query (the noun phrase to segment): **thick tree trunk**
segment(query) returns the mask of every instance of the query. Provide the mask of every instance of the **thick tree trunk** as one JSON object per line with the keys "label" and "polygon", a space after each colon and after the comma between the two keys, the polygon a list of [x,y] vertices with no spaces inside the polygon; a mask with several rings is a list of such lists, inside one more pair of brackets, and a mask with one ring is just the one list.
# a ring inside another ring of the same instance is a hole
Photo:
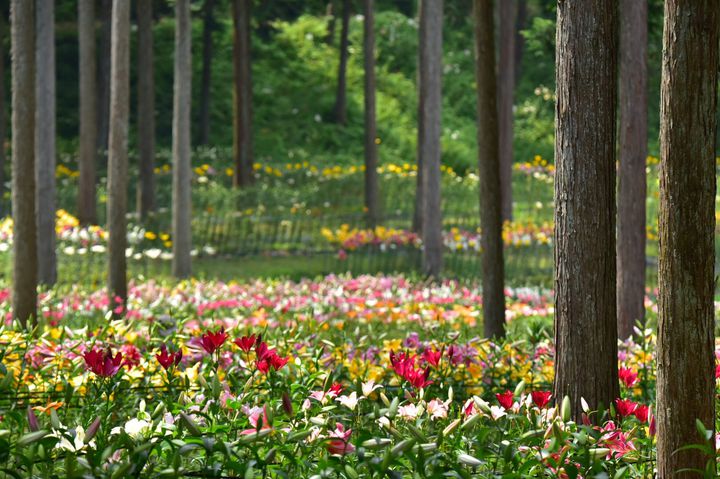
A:
{"label": "thick tree trunk", "polygon": [[97,143],[96,150],[100,152],[102,157],[106,159],[106,153],[108,149],[110,94],[111,56],[112,16],[113,0],[102,0],[101,7],[101,20],[102,24],[100,50],[100,59],[98,65],[98,86],[97,120],[98,124],[97,129]]}
{"label": "thick tree trunk", "polygon": [[142,221],[146,219],[149,213],[156,210],[154,165],[155,149],[155,108],[154,75],[152,17],[152,0],[138,0],[137,6],[138,42],[138,84],[137,88],[138,114],[139,183],[137,191],[137,210]]}
{"label": "thick tree trunk", "polygon": [[440,172],[441,156],[440,142],[441,136],[442,70],[442,40],[443,0],[422,0],[420,18],[420,64],[419,91],[421,108],[419,120],[422,133],[422,141],[418,146],[421,157],[420,163],[422,167],[422,193],[423,209],[422,228],[423,250],[423,270],[426,275],[436,278],[440,275],[443,264],[442,250],[443,246],[442,233],[441,194],[440,188],[441,180]]}
{"label": "thick tree trunk", "polygon": [[342,20],[340,44],[340,52],[337,81],[336,99],[333,111],[334,119],[336,123],[343,125],[347,125],[347,94],[346,77],[348,56],[349,36],[350,4],[350,0],[343,0]]}
{"label": "thick tree trunk", "polygon": [[126,235],[128,147],[129,91],[129,75],[130,1],[115,1],[112,8],[112,33],[110,99],[110,124],[108,158],[108,189],[107,208],[108,244],[108,288],[111,301],[120,303],[110,305],[113,309],[117,306],[124,306],[127,298],[127,274],[126,253],[127,239]]}
{"label": "thick tree trunk", "polygon": [[78,218],[81,224],[85,225],[97,223],[96,202],[97,118],[96,68],[95,27],[95,0],[78,0],[79,82],[79,120],[80,124],[79,141],[79,157]]}
{"label": "thick tree trunk", "polygon": [[252,85],[250,48],[251,36],[250,26],[251,0],[233,0],[234,50],[234,75],[235,79],[234,92],[234,145],[235,167],[234,186],[239,187],[247,186],[253,183],[254,175],[253,166],[252,129]]}
{"label": "thick tree trunk", "polygon": [[203,31],[202,70],[201,87],[199,111],[199,140],[198,144],[205,145],[209,144],[210,128],[211,79],[212,70],[213,48],[213,32],[215,28],[215,20],[214,16],[215,0],[205,0],[203,8]]}
{"label": "thick tree trunk", "polygon": [[0,216],[6,216],[6,203],[4,199],[5,187],[5,170],[7,161],[5,143],[7,132],[5,90],[5,50],[3,46],[8,33],[7,23],[8,23],[4,14],[0,14]]}
{"label": "thick tree trunk", "polygon": [[35,150],[36,170],[36,209],[38,253],[38,282],[44,285],[53,285],[57,280],[56,235],[55,229],[56,207],[56,196],[55,173],[56,166],[55,79],[55,39],[54,0],[36,0],[36,63],[37,67],[36,86]]}
{"label": "thick tree trunk", "polygon": [[35,153],[34,149],[35,113],[35,10],[33,1],[21,0],[12,0],[10,7],[11,18],[12,90],[12,214],[14,222],[13,229],[13,280],[12,301],[13,319],[19,322],[22,327],[35,324],[37,316],[37,240],[35,209]]}
{"label": "thick tree trunk", "polygon": [[647,117],[647,2],[631,0],[621,0],[620,19],[619,113],[619,166],[617,260],[617,320],[619,337],[624,340],[632,335],[635,322],[644,319],[646,222],[646,197]]}
{"label": "thick tree trunk", "polygon": [[190,124],[192,67],[191,62],[191,45],[192,41],[190,19],[190,0],[176,0],[175,61],[173,124],[173,215],[172,219],[173,241],[172,273],[176,278],[188,278],[191,273],[191,189]]}
{"label": "thick tree trunk", "polygon": [[505,336],[504,273],[502,229],[501,169],[498,139],[498,110],[496,100],[498,92],[496,84],[495,63],[493,0],[474,0],[476,61],[475,67],[476,71],[478,120],[478,159],[480,183],[480,213],[481,227],[483,302],[484,334],[488,338]]}
{"label": "thick tree trunk", "polygon": [[499,9],[499,42],[498,95],[499,147],[501,209],[502,219],[508,221],[512,219],[512,176],[513,154],[513,103],[515,83],[515,38],[516,0],[501,0],[498,5]]}
{"label": "thick tree trunk", "polygon": [[615,198],[616,77],[617,57],[617,1],[612,0],[559,1],[557,10],[556,55],[556,78],[557,90],[555,164],[555,315],[556,371],[554,395],[559,402],[567,395],[571,400],[573,417],[579,420],[582,412],[581,399],[585,399],[592,410],[607,408],[618,395],[616,307]]}
{"label": "thick tree trunk", "polygon": [[[715,454],[707,455],[697,449],[678,451],[681,447],[705,442],[696,429],[696,420],[700,420],[710,432],[715,427],[714,284],[715,249],[714,245],[716,177],[715,148],[720,4],[715,0],[665,0],[661,94],[659,254],[659,303],[657,357],[657,477],[698,477],[695,473],[677,471],[710,467],[709,476],[715,475]],[[707,445],[714,451],[714,433]]]}
{"label": "thick tree trunk", "polygon": [[374,42],[374,0],[364,0],[364,36],[365,106],[364,116],[365,120],[365,207],[367,211],[368,226],[374,228],[379,220],[379,190],[377,169],[378,161],[378,151],[376,142],[377,132],[376,122],[375,73]]}
{"label": "thick tree trunk", "polygon": [[516,25],[514,52],[514,70],[515,78],[519,78],[521,69],[523,49],[524,50],[525,39],[521,32],[526,28],[527,16],[527,0],[517,0]]}

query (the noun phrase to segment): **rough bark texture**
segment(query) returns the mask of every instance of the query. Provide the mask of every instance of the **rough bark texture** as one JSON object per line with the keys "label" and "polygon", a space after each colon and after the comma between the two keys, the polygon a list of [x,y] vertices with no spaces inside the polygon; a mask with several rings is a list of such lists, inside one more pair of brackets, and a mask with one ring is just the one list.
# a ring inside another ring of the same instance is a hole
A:
{"label": "rough bark texture", "polygon": [[203,8],[202,72],[200,93],[199,116],[199,144],[204,145],[209,144],[210,128],[211,77],[212,71],[213,45],[213,32],[215,28],[215,20],[214,16],[215,0],[205,0]]}
{"label": "rough bark texture", "polygon": [[113,4],[113,0],[102,0],[100,7],[101,11],[100,13],[102,25],[101,31],[100,52],[100,56],[98,64],[97,119],[97,140],[96,151],[100,152],[102,157],[105,159],[108,147],[109,123],[110,83],[111,65],[112,12]]}
{"label": "rough bark texture", "polygon": [[0,14],[0,216],[6,216],[4,195],[5,191],[5,167],[7,159],[6,156],[5,142],[7,133],[5,90],[5,57],[6,55],[4,45],[6,44],[5,40],[8,34],[7,20],[4,14]]}
{"label": "rough bark texture", "polygon": [[117,297],[123,306],[127,298],[126,236],[128,145],[129,93],[129,77],[130,1],[115,1],[112,8],[112,33],[110,99],[110,124],[108,156],[108,190],[107,207],[108,243],[108,286],[110,298],[114,301]]}
{"label": "rough bark texture", "polygon": [[374,25],[374,0],[364,0],[364,65],[365,79],[364,86],[365,90],[364,94],[365,142],[365,205],[367,212],[368,227],[375,227],[379,218],[379,192],[377,168],[378,160],[378,151],[376,141],[377,134],[376,121],[376,98],[375,94],[376,84],[375,80]]}
{"label": "rough bark texture", "polygon": [[527,16],[527,0],[517,0],[516,24],[515,39],[515,47],[514,56],[515,60],[514,71],[516,79],[520,77],[523,51],[524,49],[525,39],[521,32],[526,28]]}
{"label": "rough bark texture", "polygon": [[695,449],[676,452],[680,447],[703,442],[696,428],[696,419],[701,420],[709,432],[715,429],[715,406],[714,308],[713,304],[715,255],[714,244],[716,178],[715,155],[716,109],[720,5],[717,0],[666,0],[661,91],[659,255],[659,304],[657,358],[657,462],[658,478],[699,477],[694,473],[677,473],[682,469],[704,469],[710,465],[709,476],[714,475],[715,458]]}
{"label": "rough bark texture", "polygon": [[247,186],[253,183],[254,174],[253,168],[252,127],[252,88],[250,46],[251,37],[250,26],[251,0],[233,0],[234,49],[234,75],[235,79],[234,100],[234,144],[235,166],[234,186],[239,187]]}
{"label": "rough bark texture", "polygon": [[334,119],[338,124],[347,125],[347,94],[346,77],[348,56],[349,36],[350,4],[350,0],[343,0],[342,19],[341,34],[339,52],[340,53],[337,80],[336,100],[333,111]]}
{"label": "rough bark texture", "polygon": [[498,139],[498,124],[497,91],[495,71],[495,58],[493,0],[474,0],[477,101],[478,113],[478,159],[480,183],[480,212],[481,228],[483,303],[484,333],[486,337],[503,337],[505,333],[504,271],[502,230],[501,187],[501,170]]}
{"label": "rough bark texture", "polygon": [[37,67],[36,86],[35,150],[36,170],[36,212],[38,251],[38,280],[40,284],[53,285],[57,280],[56,235],[55,230],[56,193],[55,176],[56,163],[55,78],[54,0],[36,0],[36,63]]}
{"label": "rough bark texture", "polygon": [[14,222],[13,261],[13,285],[12,297],[13,319],[18,321],[22,327],[28,327],[28,321],[34,325],[37,315],[37,239],[35,209],[35,153],[34,149],[35,113],[35,36],[34,2],[25,0],[12,0],[10,7],[11,16],[12,96],[12,214]]}
{"label": "rough bark texture", "polygon": [[632,335],[635,322],[644,319],[646,221],[646,200],[647,114],[647,2],[632,0],[621,0],[620,22],[619,111],[618,228],[617,245],[617,320],[619,337],[624,340]]}
{"label": "rough bark texture", "polygon": [[96,198],[97,127],[96,117],[97,113],[95,27],[95,0],[78,0],[79,81],[79,120],[80,124],[79,141],[79,153],[78,218],[81,224],[85,225],[97,223]]}
{"label": "rough bark texture", "polygon": [[422,193],[423,209],[422,228],[423,250],[423,270],[428,276],[439,277],[443,266],[442,247],[442,227],[440,179],[441,150],[440,145],[441,132],[442,74],[442,38],[443,4],[442,0],[422,0],[420,18],[420,38],[421,48],[419,82],[419,90],[421,109],[419,118],[422,140],[418,145],[422,172]]}
{"label": "rough bark texture", "polygon": [[557,90],[555,162],[555,317],[556,371],[554,396],[558,402],[568,395],[572,405],[573,417],[579,420],[582,412],[581,397],[585,399],[592,410],[607,408],[618,395],[616,306],[615,200],[615,147],[617,40],[617,0],[565,0],[558,2],[556,44],[556,78]]}
{"label": "rough bark texture", "polygon": [[137,210],[142,220],[146,219],[149,213],[156,210],[154,168],[155,146],[155,102],[154,81],[152,0],[138,0],[137,4],[138,78],[137,92],[138,110],[138,143],[139,165],[139,183],[137,191]]}
{"label": "rough bark texture", "polygon": [[190,121],[191,99],[191,43],[190,6],[189,0],[176,0],[175,57],[174,80],[173,137],[172,143],[173,157],[172,225],[173,249],[172,272],[176,278],[185,278],[191,275],[191,194]]}
{"label": "rough bark texture", "polygon": [[512,220],[512,175],[513,153],[513,103],[515,83],[515,70],[516,0],[502,0],[498,2],[499,12],[499,42],[498,97],[499,146],[500,168],[501,212],[503,220]]}

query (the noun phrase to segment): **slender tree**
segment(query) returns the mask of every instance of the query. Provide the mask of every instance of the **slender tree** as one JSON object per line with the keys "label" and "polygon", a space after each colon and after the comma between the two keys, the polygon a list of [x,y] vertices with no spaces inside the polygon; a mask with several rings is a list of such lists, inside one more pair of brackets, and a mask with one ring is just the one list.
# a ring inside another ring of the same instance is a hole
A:
{"label": "slender tree", "polygon": [[173,215],[172,220],[173,242],[173,254],[172,267],[173,275],[179,278],[187,278],[191,272],[191,194],[190,121],[191,99],[191,43],[190,4],[189,0],[176,0],[176,7],[174,94],[173,123]]}
{"label": "slender tree", "polygon": [[[418,234],[422,234],[423,207],[424,203],[423,184],[423,152],[421,146],[424,141],[423,121],[421,121],[423,109],[423,99],[422,95],[418,95],[417,114],[418,121],[417,132],[416,173],[416,189],[414,201],[414,211],[412,221],[412,231]],[[425,45],[424,41],[419,41],[417,63],[416,90],[420,92],[421,78],[420,80],[421,65],[423,61]],[[423,39],[424,33],[424,24],[419,21],[419,37]],[[418,16],[421,16],[421,8],[418,8]]]}
{"label": "slender tree", "polygon": [[12,0],[10,7],[11,17],[12,99],[12,214],[14,222],[13,229],[13,278],[12,303],[13,319],[19,322],[22,327],[28,327],[28,321],[35,325],[37,316],[37,238],[35,208],[35,153],[34,149],[35,121],[35,16],[34,2],[25,0]]}
{"label": "slender tree", "polygon": [[378,161],[376,114],[376,99],[375,94],[376,84],[375,80],[374,25],[374,0],[364,0],[364,66],[365,80],[364,84],[365,92],[364,98],[365,102],[364,118],[365,122],[365,207],[367,211],[368,226],[374,228],[379,220],[379,190],[377,169]]}
{"label": "slender tree", "polygon": [[203,28],[202,51],[202,71],[198,120],[199,124],[199,145],[205,145],[209,143],[210,129],[211,78],[212,72],[213,48],[213,32],[216,28],[216,24],[214,12],[216,0],[205,0],[203,7]]}
{"label": "slender tree", "polygon": [[612,0],[559,1],[557,10],[556,53],[556,80],[557,90],[555,164],[555,323],[556,369],[554,396],[559,402],[567,395],[572,403],[573,418],[580,419],[582,398],[594,410],[607,408],[618,395],[615,258],[615,163],[617,35],[617,0]]}
{"label": "slender tree", "polygon": [[334,1],[330,0],[326,6],[326,10],[325,14],[327,18],[327,29],[326,44],[332,45],[334,40],[336,21],[336,16],[334,13]]}
{"label": "slender tree", "polygon": [[148,214],[156,210],[154,169],[155,145],[155,97],[152,24],[153,20],[152,5],[152,0],[138,0],[137,4],[138,60],[138,82],[137,91],[139,174],[139,183],[137,191],[137,210],[142,220],[146,219]]}
{"label": "slender tree", "polygon": [[422,141],[418,144],[422,174],[422,193],[423,209],[422,228],[423,250],[423,269],[426,274],[433,277],[439,277],[443,265],[442,250],[442,228],[440,178],[441,151],[440,146],[441,128],[442,42],[443,0],[421,0],[420,15],[420,54],[419,91],[421,108],[418,127],[422,132]]}
{"label": "slender tree", "polygon": [[685,446],[704,442],[695,425],[698,419],[711,433],[715,427],[714,284],[715,250],[714,245],[716,177],[715,151],[720,5],[716,0],[665,0],[661,92],[659,254],[659,302],[657,356],[657,477],[696,477],[692,470],[706,471],[708,478],[715,475],[714,433],[710,435],[711,454],[699,449],[680,449]]}
{"label": "slender tree", "polygon": [[[126,231],[127,193],[129,92],[130,1],[114,1],[112,7],[111,76],[110,89],[110,124],[108,158],[108,187],[107,210],[108,244],[108,286],[109,294],[113,301],[118,300],[124,307],[127,297]],[[119,305],[112,304],[113,310]]]}
{"label": "slender tree", "polygon": [[338,124],[347,125],[347,82],[346,77],[348,56],[349,38],[350,2],[350,0],[343,0],[342,19],[339,59],[337,81],[336,99],[333,111],[334,119]]}
{"label": "slender tree", "polygon": [[646,218],[645,200],[647,192],[645,167],[647,152],[647,2],[628,0],[621,0],[620,19],[619,116],[618,222],[617,251],[617,320],[619,337],[624,340],[631,336],[635,322],[644,319]]}
{"label": "slender tree", "polygon": [[95,26],[95,0],[78,0],[79,82],[79,121],[80,125],[79,140],[79,151],[78,218],[81,224],[85,225],[97,223],[96,206],[97,117],[96,69]]}
{"label": "slender tree", "polygon": [[503,337],[505,332],[504,272],[502,226],[501,165],[498,138],[498,110],[496,100],[498,92],[496,85],[493,4],[493,0],[474,0],[476,60],[475,67],[476,71],[478,124],[478,159],[480,182],[480,195],[482,264],[483,304],[484,333],[486,337]]}
{"label": "slender tree", "polygon": [[233,0],[234,49],[234,75],[235,79],[234,90],[234,145],[235,167],[234,186],[239,187],[247,186],[253,183],[252,116],[252,87],[250,47],[251,37],[250,25],[251,5],[251,0]]}
{"label": "slender tree", "polygon": [[8,33],[7,20],[4,14],[0,14],[0,216],[6,215],[5,208],[5,202],[4,198],[5,190],[5,168],[7,159],[6,156],[5,142],[7,134],[5,91],[5,58],[6,54],[4,46]]}
{"label": "slender tree", "polygon": [[100,56],[98,64],[97,114],[97,142],[96,151],[100,151],[104,159],[108,148],[110,91],[111,59],[112,17],[113,0],[102,0],[100,4],[101,35],[100,46]]}
{"label": "slender tree", "polygon": [[498,2],[499,12],[499,41],[498,98],[499,146],[501,210],[503,220],[512,220],[512,175],[513,153],[513,103],[515,83],[515,50],[516,20],[516,0],[503,0]]}
{"label": "slender tree", "polygon": [[55,115],[55,49],[54,0],[36,0],[36,63],[37,67],[36,84],[35,152],[36,168],[36,211],[38,252],[38,282],[45,285],[53,285],[57,280],[56,237],[55,229],[56,205],[56,188],[55,181],[56,155],[55,134],[56,130]]}

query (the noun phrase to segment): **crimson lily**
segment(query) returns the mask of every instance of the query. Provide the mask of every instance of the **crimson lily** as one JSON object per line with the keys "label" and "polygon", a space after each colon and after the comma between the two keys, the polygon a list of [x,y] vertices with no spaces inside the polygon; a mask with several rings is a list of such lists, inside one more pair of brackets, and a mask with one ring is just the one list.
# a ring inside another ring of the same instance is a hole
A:
{"label": "crimson lily", "polygon": [[201,340],[201,344],[203,348],[208,354],[212,354],[216,352],[225,342],[228,337],[228,335],[222,327],[219,331],[215,332],[207,332],[202,335]]}
{"label": "crimson lily", "polygon": [[172,365],[177,366],[180,362],[183,355],[181,350],[179,350],[174,353],[169,352],[165,344],[160,346],[160,353],[156,354],[156,358],[159,364],[167,371]]}
{"label": "crimson lily", "polygon": [[120,369],[122,367],[123,357],[121,352],[119,352],[113,357],[110,349],[108,348],[104,353],[93,348],[92,350],[88,351],[83,355],[87,368],[99,377],[113,377]]}

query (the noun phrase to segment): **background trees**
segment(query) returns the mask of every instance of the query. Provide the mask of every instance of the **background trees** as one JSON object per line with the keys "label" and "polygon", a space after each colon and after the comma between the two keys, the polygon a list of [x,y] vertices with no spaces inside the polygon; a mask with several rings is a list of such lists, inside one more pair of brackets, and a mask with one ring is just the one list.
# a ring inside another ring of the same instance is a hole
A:
{"label": "background trees", "polygon": [[82,224],[93,224],[97,223],[95,190],[97,149],[96,98],[96,76],[95,19],[95,0],[78,0],[78,23],[79,57],[78,67],[79,77],[79,122],[80,126],[78,154],[79,176],[78,197],[78,218]]}
{"label": "background trees", "polygon": [[364,54],[364,109],[365,131],[365,205],[369,227],[375,227],[379,218],[378,177],[377,172],[378,163],[376,115],[375,78],[375,63],[374,4],[373,0],[364,0],[363,6],[364,22],[363,48]]}
{"label": "background trees", "polygon": [[137,210],[142,220],[150,213],[156,209],[154,160],[155,154],[155,94],[154,71],[153,38],[153,19],[152,0],[138,0],[137,5],[137,66],[137,116],[138,138],[139,187],[137,191]]}
{"label": "background trees", "polygon": [[235,186],[247,186],[253,182],[253,169],[252,132],[252,82],[250,52],[251,35],[250,30],[250,20],[251,0],[233,0],[233,19],[234,33],[233,54],[234,76],[234,136],[235,174],[234,178]]}

